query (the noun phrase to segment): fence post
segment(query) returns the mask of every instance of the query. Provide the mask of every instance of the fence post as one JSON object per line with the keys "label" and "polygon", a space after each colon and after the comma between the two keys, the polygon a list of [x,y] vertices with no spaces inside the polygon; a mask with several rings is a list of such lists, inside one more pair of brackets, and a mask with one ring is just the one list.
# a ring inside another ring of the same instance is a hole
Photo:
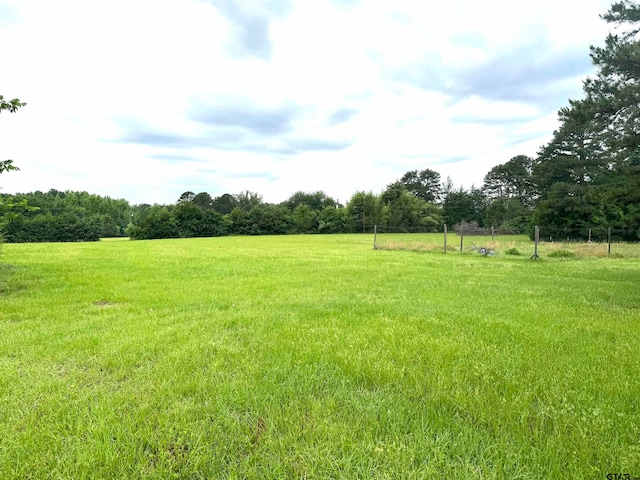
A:
{"label": "fence post", "polygon": [[374,225],[374,247],[373,245],[374,250],[377,250],[377,225]]}
{"label": "fence post", "polygon": [[491,239],[492,243],[496,243],[494,241],[494,227],[492,224],[491,229]]}
{"label": "fence post", "polygon": [[591,243],[592,241],[592,230],[593,229],[589,228],[588,235],[588,243]]}
{"label": "fence post", "polygon": [[447,251],[447,226],[445,223],[444,228],[444,252],[446,255]]}
{"label": "fence post", "polygon": [[464,234],[464,230],[462,226],[462,222],[461,221],[460,230],[460,253],[462,253],[463,249],[463,242]]}
{"label": "fence post", "polygon": [[531,259],[535,259],[539,258],[538,252],[539,234],[539,227],[535,225],[534,230],[534,234],[535,248],[534,253],[531,258]]}
{"label": "fence post", "polygon": [[608,255],[612,254],[611,253],[611,227],[609,227],[608,230]]}

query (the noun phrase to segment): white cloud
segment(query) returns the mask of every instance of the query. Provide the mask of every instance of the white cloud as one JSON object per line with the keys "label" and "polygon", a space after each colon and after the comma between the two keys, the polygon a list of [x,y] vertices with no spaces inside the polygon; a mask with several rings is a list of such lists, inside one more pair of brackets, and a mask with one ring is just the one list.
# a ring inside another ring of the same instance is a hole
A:
{"label": "white cloud", "polygon": [[397,2],[276,1],[227,3],[199,0],[85,2],[80,0],[0,0],[0,44],[11,47],[3,49],[3,81],[1,94],[28,102],[17,114],[0,114],[0,158],[13,158],[22,171],[1,176],[4,192],[58,189],[78,189],[139,202],[174,202],[184,190],[207,191],[214,196],[248,189],[261,193],[267,201],[280,202],[297,190],[322,190],[344,202],[357,190],[379,191],[409,169],[431,168],[465,186],[479,185],[490,168],[518,154],[534,155],[556,126],[555,113],[570,98],[581,96],[581,80],[588,71],[588,45],[601,42],[609,28],[597,17],[609,7],[605,0],[543,1],[525,4],[503,1]]}

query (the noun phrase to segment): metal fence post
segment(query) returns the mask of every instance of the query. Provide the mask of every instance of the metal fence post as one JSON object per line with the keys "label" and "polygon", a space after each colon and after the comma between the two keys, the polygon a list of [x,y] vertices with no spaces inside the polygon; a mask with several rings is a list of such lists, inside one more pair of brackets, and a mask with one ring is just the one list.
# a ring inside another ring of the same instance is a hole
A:
{"label": "metal fence post", "polygon": [[534,230],[535,248],[534,253],[531,258],[531,259],[535,259],[539,258],[538,252],[539,236],[539,227],[535,225]]}

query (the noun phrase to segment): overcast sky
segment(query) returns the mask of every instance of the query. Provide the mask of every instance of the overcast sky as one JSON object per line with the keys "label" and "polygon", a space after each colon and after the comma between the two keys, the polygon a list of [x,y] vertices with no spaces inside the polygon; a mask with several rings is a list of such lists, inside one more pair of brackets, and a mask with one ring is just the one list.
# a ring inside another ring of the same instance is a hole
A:
{"label": "overcast sky", "polygon": [[556,112],[571,99],[582,98],[582,79],[594,72],[589,55],[589,44],[602,44],[610,27],[598,17],[612,2],[600,0],[538,0],[534,2],[457,0],[434,2],[423,0],[0,0],[0,94],[9,99],[17,97],[29,104],[16,114],[0,114],[0,159],[12,158],[22,171],[2,174],[0,184],[4,193],[57,190],[81,190],[140,203],[174,203],[183,191],[207,192],[214,196],[248,190],[260,193],[267,202],[281,202],[297,191],[323,191],[344,204],[358,189],[378,193],[408,170],[429,168],[451,178],[456,186],[480,186],[488,170],[519,154],[534,156],[557,127]]}

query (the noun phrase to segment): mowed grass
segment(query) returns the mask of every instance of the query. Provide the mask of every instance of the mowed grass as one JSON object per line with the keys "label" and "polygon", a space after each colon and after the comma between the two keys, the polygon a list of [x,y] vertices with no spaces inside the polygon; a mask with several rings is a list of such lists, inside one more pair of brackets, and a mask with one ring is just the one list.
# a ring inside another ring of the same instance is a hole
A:
{"label": "mowed grass", "polygon": [[427,253],[373,249],[372,235],[324,236],[244,237],[155,241],[4,245],[0,278],[0,478],[604,478],[609,471],[640,475],[640,258],[547,259],[532,261],[526,256]]}

